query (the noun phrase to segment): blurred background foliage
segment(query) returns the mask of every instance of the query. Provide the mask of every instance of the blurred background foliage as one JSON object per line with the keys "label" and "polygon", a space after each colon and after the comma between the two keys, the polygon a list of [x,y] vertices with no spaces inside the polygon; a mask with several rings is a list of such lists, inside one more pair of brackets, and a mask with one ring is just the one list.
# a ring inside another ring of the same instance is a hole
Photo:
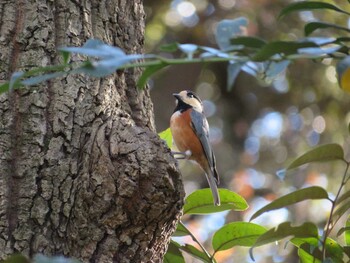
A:
{"label": "blurred background foliage", "polygon": [[[221,187],[235,191],[247,199],[250,209],[245,212],[220,213],[208,216],[200,216],[188,218],[184,222],[191,231],[203,242],[209,243],[212,232],[220,227],[226,222],[241,220],[247,221],[255,211],[275,198],[305,186],[316,185],[324,187],[333,193],[339,185],[344,169],[343,165],[338,163],[308,166],[293,172],[288,172],[284,178],[279,178],[277,171],[287,166],[291,160],[316,145],[333,142],[338,143],[348,149],[349,141],[348,124],[350,120],[349,108],[350,96],[338,87],[334,60],[328,59],[316,61],[301,59],[292,63],[286,72],[269,85],[261,83],[249,75],[241,72],[230,92],[226,87],[226,63],[172,66],[159,73],[150,80],[151,93],[154,103],[156,124],[159,132],[169,127],[169,120],[175,106],[172,93],[187,89],[195,91],[203,100],[210,127],[210,138],[216,155],[218,170],[221,177]],[[174,42],[187,43],[216,47],[214,33],[217,23],[223,19],[232,19],[242,16],[249,18],[248,35],[258,36],[268,41],[277,40],[296,40],[304,36],[303,29],[305,22],[320,21],[349,26],[348,16],[328,11],[321,11],[294,13],[277,20],[278,15],[282,8],[293,1],[263,0],[144,0],[147,17],[146,32],[146,53],[159,53],[160,46]],[[269,228],[288,220],[298,223],[309,221],[323,225],[331,204],[326,201],[305,202],[290,208],[267,213],[253,221]],[[299,262],[291,245],[271,245],[256,249],[255,256],[257,262]],[[196,189],[208,187],[205,177],[199,168],[188,162],[180,162],[180,167],[183,172],[185,190],[188,195]],[[222,252],[215,256],[218,262],[251,262],[247,249],[236,249]],[[315,32],[314,36],[339,36],[339,31],[324,30]],[[346,10],[350,10],[350,5],[346,0],[331,1]],[[192,262],[192,258],[185,262]]]}

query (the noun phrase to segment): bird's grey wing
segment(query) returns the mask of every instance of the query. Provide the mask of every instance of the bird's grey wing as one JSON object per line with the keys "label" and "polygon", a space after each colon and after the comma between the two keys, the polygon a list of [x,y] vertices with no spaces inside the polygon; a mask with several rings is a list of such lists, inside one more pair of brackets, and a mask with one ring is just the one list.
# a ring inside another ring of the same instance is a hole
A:
{"label": "bird's grey wing", "polygon": [[216,170],[215,157],[211,148],[209,141],[209,126],[207,121],[204,115],[199,112],[192,110],[191,114],[191,118],[192,122],[191,124],[194,131],[198,137],[200,141],[209,164],[209,171],[205,172],[213,197],[215,205],[220,205],[220,198],[217,186],[219,182],[219,177]]}
{"label": "bird's grey wing", "polygon": [[204,115],[196,110],[192,110],[191,114],[192,128],[193,128],[201,143],[208,161],[209,165],[210,168],[213,174],[213,175],[217,181],[218,184],[219,180],[219,179],[215,170],[215,157],[212,150],[209,140],[209,126],[207,121]]}

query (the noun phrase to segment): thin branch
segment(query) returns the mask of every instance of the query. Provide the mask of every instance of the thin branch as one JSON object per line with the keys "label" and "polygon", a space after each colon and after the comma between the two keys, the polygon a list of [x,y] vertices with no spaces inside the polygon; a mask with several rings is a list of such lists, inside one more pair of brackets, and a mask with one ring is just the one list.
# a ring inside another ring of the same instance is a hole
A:
{"label": "thin branch", "polygon": [[330,201],[332,202],[332,205],[329,217],[327,221],[326,228],[325,227],[322,243],[322,250],[323,260],[325,259],[326,253],[326,244],[327,238],[332,230],[335,224],[336,223],[332,222],[333,218],[332,219],[333,216],[336,204],[342,190],[348,179],[346,177],[349,169],[350,163],[344,160],[346,164],[346,168],[343,176],[341,184],[334,199],[335,200]]}
{"label": "thin branch", "polygon": [[215,263],[216,263],[216,262],[212,255],[210,255],[210,254],[201,243],[189,229],[180,221],[179,220],[179,224],[184,228],[185,228],[191,237],[193,241],[197,243],[201,248],[203,252],[207,255],[208,259],[210,259],[210,262]]}

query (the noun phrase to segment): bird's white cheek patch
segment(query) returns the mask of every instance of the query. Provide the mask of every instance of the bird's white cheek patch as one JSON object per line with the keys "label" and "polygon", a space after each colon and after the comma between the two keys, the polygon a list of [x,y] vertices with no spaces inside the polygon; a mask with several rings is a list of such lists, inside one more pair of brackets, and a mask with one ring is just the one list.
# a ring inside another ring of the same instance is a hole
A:
{"label": "bird's white cheek patch", "polygon": [[181,114],[181,112],[179,111],[177,111],[173,113],[171,117],[171,119],[175,118],[174,119],[179,117]]}

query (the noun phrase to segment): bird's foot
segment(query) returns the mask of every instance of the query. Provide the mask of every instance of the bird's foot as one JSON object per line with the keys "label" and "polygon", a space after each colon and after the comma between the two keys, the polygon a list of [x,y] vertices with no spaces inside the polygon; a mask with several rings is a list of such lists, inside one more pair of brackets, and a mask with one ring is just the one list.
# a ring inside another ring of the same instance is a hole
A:
{"label": "bird's foot", "polygon": [[188,159],[192,154],[193,153],[189,150],[188,150],[184,152],[176,152],[172,151],[172,153],[176,159]]}

